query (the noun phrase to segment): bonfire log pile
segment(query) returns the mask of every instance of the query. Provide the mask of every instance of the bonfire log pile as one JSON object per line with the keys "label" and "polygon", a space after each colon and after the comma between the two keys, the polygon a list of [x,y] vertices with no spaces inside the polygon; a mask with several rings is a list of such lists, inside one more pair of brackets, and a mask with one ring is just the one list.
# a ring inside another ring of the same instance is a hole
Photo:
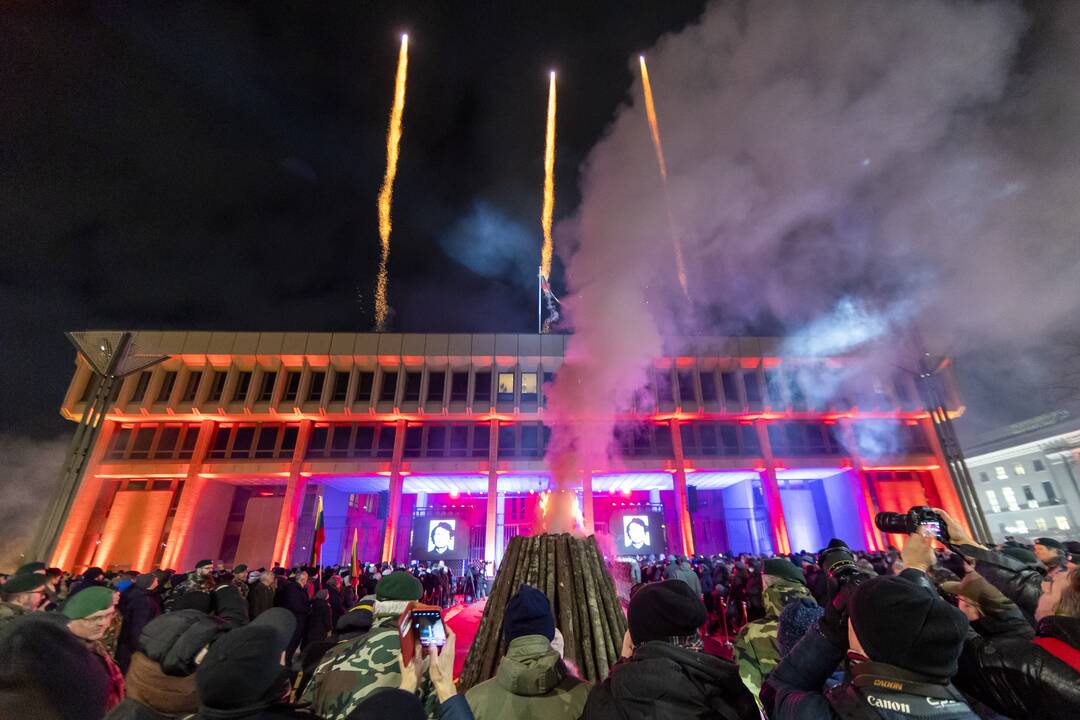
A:
{"label": "bonfire log pile", "polygon": [[518,536],[511,539],[493,584],[477,633],[466,660],[459,682],[462,692],[492,677],[505,650],[503,642],[503,616],[508,601],[522,583],[529,584],[544,592],[552,604],[557,626],[564,638],[564,658],[575,664],[583,678],[594,682],[605,679],[618,657],[626,627],[626,621],[611,577],[606,569],[594,537],[578,538],[568,534],[545,534],[531,537]]}

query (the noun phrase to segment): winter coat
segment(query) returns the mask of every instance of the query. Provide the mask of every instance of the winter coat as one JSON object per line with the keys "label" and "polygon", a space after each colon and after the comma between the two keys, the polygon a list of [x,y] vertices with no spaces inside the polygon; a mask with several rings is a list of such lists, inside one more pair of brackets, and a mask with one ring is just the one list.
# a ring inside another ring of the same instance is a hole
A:
{"label": "winter coat", "polygon": [[321,641],[326,640],[334,630],[332,611],[327,601],[316,599],[311,601],[306,629],[306,642]]}
{"label": "winter coat", "polygon": [[252,620],[268,609],[274,607],[275,593],[273,587],[265,585],[261,582],[256,582],[250,587],[248,598],[249,616]]}
{"label": "winter coat", "polygon": [[780,661],[781,657],[777,640],[779,626],[778,622],[780,613],[785,605],[800,598],[812,598],[810,591],[804,584],[770,576],[770,584],[763,594],[765,617],[750,622],[737,634],[734,645],[736,661],[738,665],[740,678],[755,697],[759,695],[764,680]]}
{"label": "winter coat", "polygon": [[274,605],[290,610],[299,619],[307,616],[310,609],[310,599],[306,589],[293,580],[284,583],[278,590],[275,596]]}
{"label": "winter coat", "polygon": [[249,617],[248,604],[234,585],[230,584],[216,586],[211,595],[213,614],[219,617],[226,622],[230,629],[235,629],[247,624]]}
{"label": "winter coat", "polygon": [[343,592],[339,587],[329,583],[326,588],[328,592],[328,601],[332,614],[332,622],[331,627],[335,626],[340,618],[345,615],[348,609],[345,605]]}
{"label": "winter coat", "polygon": [[517,718],[523,720],[576,720],[580,717],[589,693],[589,684],[570,675],[558,652],[551,648],[550,642],[544,635],[529,635],[516,638],[510,643],[506,654],[501,660],[494,677],[471,688],[466,694],[468,704],[476,720],[497,720],[501,718]]}
{"label": "winter coat", "polygon": [[122,623],[119,633],[117,645],[116,662],[126,675],[130,665],[132,655],[136,651],[138,641],[144,627],[161,613],[160,597],[155,593],[136,586],[132,586],[121,595],[122,614]]}
{"label": "winter coat", "polygon": [[222,620],[195,610],[184,610],[164,614],[146,626],[140,636],[138,643],[138,650],[160,666],[165,674],[172,676],[183,676],[193,674],[197,668],[196,660],[201,650],[211,644],[228,627]]}
{"label": "winter coat", "polygon": [[975,559],[975,570],[1006,597],[1017,605],[1032,627],[1036,625],[1035,612],[1042,591],[1043,575],[1036,569],[1021,561],[999,552],[980,547],[964,545],[960,547],[964,555]]}
{"label": "winter coat", "polygon": [[673,577],[683,581],[691,587],[698,596],[702,595],[702,589],[700,579],[688,563],[684,562],[677,565],[673,564],[674,569]]}
{"label": "winter coat", "polygon": [[653,720],[657,718],[681,718],[758,720],[760,716],[756,702],[739,678],[736,665],[729,661],[661,641],[652,641],[638,646],[630,659],[618,662],[612,669],[610,676],[592,689],[587,700],[582,717],[586,720]]}
{"label": "winter coat", "polygon": [[[1034,639],[1030,639],[1030,633],[1001,631],[969,637],[960,660],[960,669],[955,679],[957,687],[994,710],[1010,717],[1021,718],[1080,718],[1080,618],[1053,615],[1045,618],[1038,625]],[[979,629],[986,624],[980,621]]]}

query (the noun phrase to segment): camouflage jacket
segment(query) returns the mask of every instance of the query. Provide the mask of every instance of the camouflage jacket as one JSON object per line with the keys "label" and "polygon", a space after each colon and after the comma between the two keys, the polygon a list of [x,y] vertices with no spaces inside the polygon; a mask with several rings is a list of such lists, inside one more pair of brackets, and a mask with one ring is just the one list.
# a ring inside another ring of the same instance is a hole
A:
{"label": "camouflage jacket", "polygon": [[[377,690],[385,688],[398,688],[401,679],[399,670],[400,642],[396,624],[407,603],[379,602],[377,606],[373,626],[367,634],[339,643],[329,650],[316,668],[300,699],[301,703],[310,703],[312,711],[324,720],[345,720],[360,702]],[[433,716],[437,699],[430,681],[425,679],[421,689],[421,700],[425,705],[429,717]]]}
{"label": "camouflage jacket", "polygon": [[735,659],[738,665],[740,678],[750,691],[757,698],[766,678],[781,660],[777,640],[779,614],[785,605],[799,598],[813,598],[809,590],[804,584],[770,576],[770,584],[763,594],[763,600],[766,613],[765,617],[748,623],[737,635],[735,641]]}

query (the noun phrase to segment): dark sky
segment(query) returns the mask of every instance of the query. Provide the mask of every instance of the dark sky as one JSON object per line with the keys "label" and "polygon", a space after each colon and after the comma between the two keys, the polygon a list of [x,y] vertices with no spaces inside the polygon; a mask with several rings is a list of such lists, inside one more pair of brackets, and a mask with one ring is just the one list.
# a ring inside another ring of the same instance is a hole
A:
{"label": "dark sky", "polygon": [[6,3],[0,14],[0,331],[7,363],[0,377],[0,431],[43,438],[66,429],[56,412],[73,365],[63,330],[97,327],[255,330],[365,331],[371,329],[378,244],[375,202],[385,164],[385,134],[400,32],[411,34],[403,147],[395,193],[390,289],[394,329],[410,331],[530,331],[534,320],[534,289],[522,282],[480,276],[444,254],[439,240],[480,201],[528,228],[538,248],[547,70],[559,70],[559,98],[556,219],[574,212],[578,167],[633,82],[628,58],[700,16],[704,2],[454,2],[288,3],[284,2],[137,3]]}

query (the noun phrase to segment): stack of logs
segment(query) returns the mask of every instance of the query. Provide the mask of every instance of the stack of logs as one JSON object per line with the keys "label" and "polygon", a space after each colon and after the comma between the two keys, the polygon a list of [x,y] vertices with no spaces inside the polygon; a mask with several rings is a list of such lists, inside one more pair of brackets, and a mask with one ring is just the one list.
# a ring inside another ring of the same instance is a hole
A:
{"label": "stack of logs", "polygon": [[492,587],[477,633],[466,660],[459,682],[462,692],[492,677],[505,650],[503,639],[503,616],[508,601],[522,583],[534,586],[545,593],[552,605],[557,625],[564,639],[564,658],[575,664],[583,678],[593,682],[604,680],[618,657],[626,627],[626,621],[611,577],[606,569],[594,537],[579,538],[566,534],[545,534],[531,537],[518,536],[511,539]]}

